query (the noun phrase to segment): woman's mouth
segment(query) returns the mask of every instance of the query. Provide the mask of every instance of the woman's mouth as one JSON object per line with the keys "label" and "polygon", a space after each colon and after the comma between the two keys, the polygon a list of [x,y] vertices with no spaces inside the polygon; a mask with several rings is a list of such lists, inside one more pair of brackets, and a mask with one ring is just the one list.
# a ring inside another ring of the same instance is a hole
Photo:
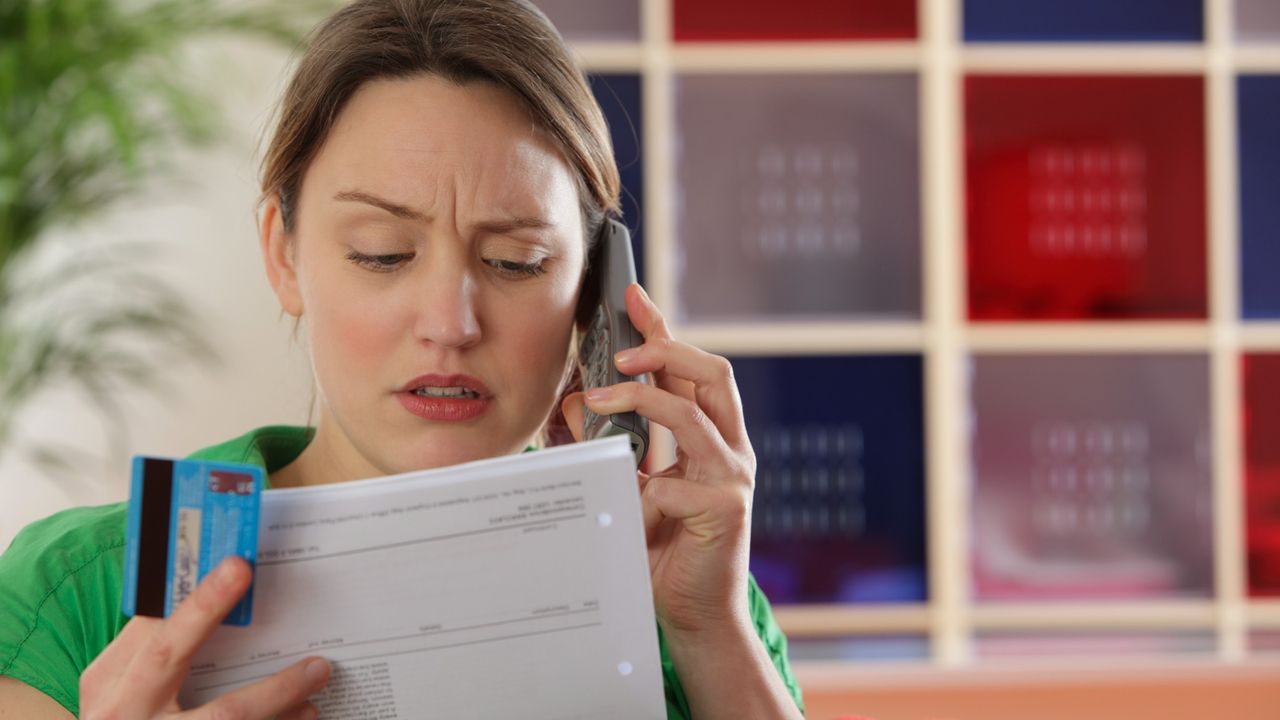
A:
{"label": "woman's mouth", "polygon": [[452,387],[423,387],[415,389],[413,393],[420,396],[425,397],[458,398],[467,398],[476,399],[481,397],[479,393],[464,387],[456,386]]}
{"label": "woman's mouth", "polygon": [[483,415],[488,410],[492,397],[484,383],[478,379],[467,375],[447,375],[432,374],[421,376],[406,384],[396,395],[403,407],[414,415],[427,420],[447,422],[461,422],[473,420]]}

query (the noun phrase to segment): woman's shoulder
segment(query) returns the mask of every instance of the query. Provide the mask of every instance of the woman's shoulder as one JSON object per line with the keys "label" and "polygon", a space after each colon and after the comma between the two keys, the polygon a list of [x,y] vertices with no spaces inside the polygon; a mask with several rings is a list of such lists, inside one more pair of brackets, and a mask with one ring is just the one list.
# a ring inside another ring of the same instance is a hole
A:
{"label": "woman's shoulder", "polygon": [[[8,575],[22,585],[30,585],[49,574],[56,577],[99,559],[114,550],[122,550],[125,543],[127,503],[120,502],[106,505],[71,508],[32,523],[20,531],[0,557],[0,579]],[[0,587],[12,589],[15,585],[0,580]],[[10,573],[19,573],[16,579]]]}
{"label": "woman's shoulder", "polygon": [[121,613],[123,559],[127,510],[125,502],[111,505],[73,508],[32,523],[20,532],[0,558],[0,675],[10,676],[42,691],[75,713],[79,673],[121,629],[125,620]]}
{"label": "woman's shoulder", "polygon": [[[85,598],[110,594],[119,587],[127,521],[127,507],[124,502],[109,505],[72,508],[32,523],[19,532],[0,559],[0,615],[5,620],[0,626],[12,628],[15,624],[30,627],[46,609],[45,605],[63,590],[73,597]],[[0,646],[9,639],[6,633],[0,633]],[[0,655],[0,668],[5,659]]]}

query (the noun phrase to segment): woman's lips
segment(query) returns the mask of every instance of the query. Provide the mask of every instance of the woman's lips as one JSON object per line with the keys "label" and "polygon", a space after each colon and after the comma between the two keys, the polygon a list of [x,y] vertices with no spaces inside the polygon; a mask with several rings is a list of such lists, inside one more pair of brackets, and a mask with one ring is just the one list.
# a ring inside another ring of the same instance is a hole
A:
{"label": "woman's lips", "polygon": [[490,397],[491,393],[485,384],[478,378],[464,374],[449,374],[431,373],[422,375],[410,381],[400,388],[400,392],[411,392],[423,387],[435,387],[439,388],[462,387],[467,389],[482,397]]}
{"label": "woman's lips", "polygon": [[475,398],[422,396],[412,392],[401,391],[395,394],[400,403],[411,413],[423,419],[448,422],[462,422],[472,420],[481,416],[488,410],[492,398],[486,397]]}

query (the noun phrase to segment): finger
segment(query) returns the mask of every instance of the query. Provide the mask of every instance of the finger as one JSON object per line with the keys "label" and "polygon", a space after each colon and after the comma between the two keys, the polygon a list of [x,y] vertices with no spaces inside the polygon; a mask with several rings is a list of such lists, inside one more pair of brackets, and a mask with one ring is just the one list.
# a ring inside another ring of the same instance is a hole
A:
{"label": "finger", "polygon": [[164,621],[159,618],[136,616],[129,620],[121,631],[93,661],[86,669],[83,678],[90,678],[96,683],[108,683],[123,675],[131,660],[150,638],[157,626]]}
{"label": "finger", "polygon": [[292,711],[325,686],[330,678],[331,669],[329,663],[320,657],[307,658],[264,679],[220,697],[187,714],[192,720],[220,718],[237,718],[245,720],[266,720],[286,711]]}
{"label": "finger", "polygon": [[691,400],[677,396],[648,384],[632,382],[592,389],[585,394],[586,405],[598,415],[634,411],[659,424],[670,429],[683,452],[696,462],[731,471],[735,469],[733,459],[735,455],[726,445],[720,433],[700,407]]}
{"label": "finger", "polygon": [[[633,283],[627,290],[624,296],[629,318],[648,343],[674,339],[661,312],[638,283]],[[673,394],[690,399],[695,399],[693,384],[685,379],[677,377],[665,370],[659,370],[654,373],[655,385]]]}
{"label": "finger", "polygon": [[[750,509],[749,495],[744,489],[709,485],[678,477],[658,475],[648,479],[643,494],[643,500],[663,516],[681,521],[687,530],[706,539],[713,539],[742,530],[749,517]],[[646,523],[649,518],[646,512]]]}
{"label": "finger", "polygon": [[568,394],[562,401],[561,410],[567,424],[576,442],[581,442],[583,435],[584,412],[583,403],[584,392],[576,392]]}
{"label": "finger", "polygon": [[740,395],[734,377],[731,363],[724,357],[706,352],[691,345],[665,337],[619,353],[614,360],[623,373],[633,376],[648,372],[656,374],[663,372],[692,382],[694,390],[693,399],[706,413],[731,447],[741,448],[748,442]]}
{"label": "finger", "polygon": [[188,670],[192,656],[218,626],[248,588],[253,576],[246,560],[233,556],[222,561],[177,608],[169,617],[154,626],[154,630],[131,660],[122,681],[127,684],[126,691],[139,693],[142,698],[154,698],[161,703],[177,689]]}

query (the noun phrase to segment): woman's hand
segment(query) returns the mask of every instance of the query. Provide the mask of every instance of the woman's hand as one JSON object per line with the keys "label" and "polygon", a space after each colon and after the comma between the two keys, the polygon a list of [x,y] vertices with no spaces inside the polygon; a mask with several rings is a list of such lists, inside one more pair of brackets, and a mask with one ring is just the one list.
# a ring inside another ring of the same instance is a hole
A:
{"label": "woman's hand", "polygon": [[307,658],[267,678],[227,694],[203,706],[183,712],[176,699],[196,650],[205,642],[247,590],[253,577],[250,567],[242,558],[224,560],[167,619],[134,617],[83,673],[80,680],[80,712],[84,720],[98,719],[205,718],[221,720],[266,720],[277,716],[282,720],[297,720],[316,717],[317,711],[306,699],[322,689],[328,681],[331,669],[323,658]]}
{"label": "woman's hand", "polygon": [[[674,339],[658,309],[637,283],[626,290],[628,317],[645,338],[643,345],[619,354],[615,364],[627,376],[653,372],[654,385],[630,382],[591,391],[585,395],[585,405],[598,414],[634,411],[671,430],[678,445],[674,464],[651,475],[639,474],[656,614],[664,630],[670,633],[715,634],[754,632],[747,604],[748,553],[755,459],[747,437],[740,398],[729,361]],[[583,393],[574,393],[566,398],[561,408],[577,439],[581,439]]]}

